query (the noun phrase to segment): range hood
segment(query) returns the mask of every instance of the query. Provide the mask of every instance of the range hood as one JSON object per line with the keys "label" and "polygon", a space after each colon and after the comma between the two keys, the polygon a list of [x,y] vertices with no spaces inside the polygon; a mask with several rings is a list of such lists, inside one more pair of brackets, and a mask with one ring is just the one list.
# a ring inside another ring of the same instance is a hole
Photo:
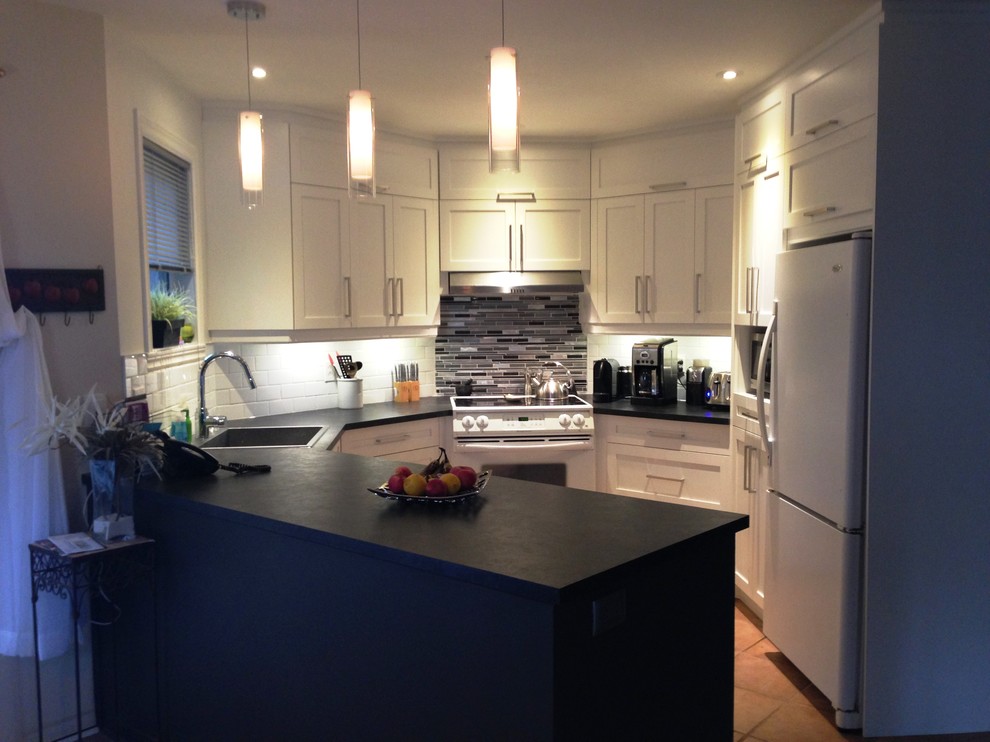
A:
{"label": "range hood", "polygon": [[585,290],[581,271],[506,271],[504,272],[452,272],[448,274],[448,295],[524,295],[548,293],[579,293]]}

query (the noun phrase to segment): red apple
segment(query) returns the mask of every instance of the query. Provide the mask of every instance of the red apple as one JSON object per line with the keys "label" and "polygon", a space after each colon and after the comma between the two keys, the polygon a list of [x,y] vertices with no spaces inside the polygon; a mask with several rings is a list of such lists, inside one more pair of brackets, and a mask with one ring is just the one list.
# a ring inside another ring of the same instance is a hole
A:
{"label": "red apple", "polygon": [[44,293],[44,297],[47,302],[56,303],[60,301],[62,293],[59,287],[50,285],[45,288]]}
{"label": "red apple", "polygon": [[439,478],[434,478],[427,481],[426,490],[426,495],[434,497],[444,496],[448,496],[448,489],[446,483]]}
{"label": "red apple", "polygon": [[397,473],[391,476],[388,481],[387,488],[392,492],[398,494],[403,494],[404,490],[404,483],[405,477]]}
{"label": "red apple", "polygon": [[407,466],[402,465],[397,467],[394,471],[394,473],[403,477],[406,477],[412,474],[411,469]]}
{"label": "red apple", "polygon": [[465,466],[453,466],[450,472],[460,479],[462,488],[465,489],[474,487],[477,481],[477,473],[473,468]]}

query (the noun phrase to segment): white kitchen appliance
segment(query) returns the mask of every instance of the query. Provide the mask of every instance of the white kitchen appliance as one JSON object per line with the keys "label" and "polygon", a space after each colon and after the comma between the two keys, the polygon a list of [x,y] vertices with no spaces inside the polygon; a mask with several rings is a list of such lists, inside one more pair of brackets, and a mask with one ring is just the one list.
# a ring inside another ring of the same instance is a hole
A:
{"label": "white kitchen appliance", "polygon": [[[760,424],[771,465],[764,614],[764,634],[831,700],[839,728],[861,727],[861,613],[865,511],[865,438],[867,419],[866,393],[869,333],[871,234],[857,233],[827,240],[793,244],[776,258],[776,305],[761,351],[761,369],[757,376],[757,401]],[[770,345],[773,353],[769,421],[763,389]]]}
{"label": "white kitchen appliance", "polygon": [[499,476],[587,489],[595,489],[593,406],[575,394],[560,400],[541,400],[532,395],[506,395],[498,396],[451,397],[453,413],[453,444],[452,461],[481,470],[489,469]]}

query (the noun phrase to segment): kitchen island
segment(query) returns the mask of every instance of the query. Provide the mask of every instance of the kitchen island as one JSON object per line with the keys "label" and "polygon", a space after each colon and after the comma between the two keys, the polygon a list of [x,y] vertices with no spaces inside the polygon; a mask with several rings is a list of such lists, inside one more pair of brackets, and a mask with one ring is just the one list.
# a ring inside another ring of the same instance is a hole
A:
{"label": "kitchen island", "polygon": [[135,506],[139,533],[157,539],[162,733],[165,739],[559,740],[574,739],[731,739],[733,688],[733,566],[735,533],[748,525],[746,516],[493,477],[479,497],[457,504],[394,502],[368,492],[391,474],[396,462],[309,449],[234,449],[215,452],[220,460],[273,466],[270,474],[236,475],[226,472],[191,480],[143,483]]}

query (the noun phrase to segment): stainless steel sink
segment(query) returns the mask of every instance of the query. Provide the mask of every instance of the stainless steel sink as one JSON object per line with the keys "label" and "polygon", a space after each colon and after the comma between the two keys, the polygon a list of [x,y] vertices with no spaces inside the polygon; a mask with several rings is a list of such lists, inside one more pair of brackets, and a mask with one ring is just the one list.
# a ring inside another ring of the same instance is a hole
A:
{"label": "stainless steel sink", "polygon": [[234,448],[301,447],[312,447],[326,428],[321,426],[278,426],[276,427],[251,427],[229,428],[223,430],[201,444],[201,448]]}

